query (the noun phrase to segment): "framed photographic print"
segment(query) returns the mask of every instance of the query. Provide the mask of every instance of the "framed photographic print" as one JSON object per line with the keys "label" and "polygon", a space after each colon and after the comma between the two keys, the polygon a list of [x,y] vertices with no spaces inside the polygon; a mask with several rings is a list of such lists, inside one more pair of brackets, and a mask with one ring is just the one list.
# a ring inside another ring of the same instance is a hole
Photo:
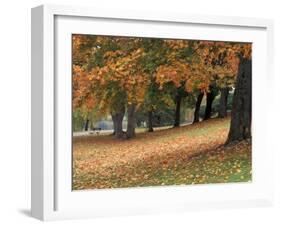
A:
{"label": "framed photographic print", "polygon": [[139,12],[126,12],[61,6],[45,5],[32,9],[32,216],[44,220],[122,215],[193,210],[198,209],[259,206],[272,205],[272,178],[268,177],[272,169],[272,152],[267,141],[267,111],[263,103],[267,102],[265,91],[270,92],[272,81],[272,40],[273,24],[270,20],[246,18],[182,15],[167,13]]}

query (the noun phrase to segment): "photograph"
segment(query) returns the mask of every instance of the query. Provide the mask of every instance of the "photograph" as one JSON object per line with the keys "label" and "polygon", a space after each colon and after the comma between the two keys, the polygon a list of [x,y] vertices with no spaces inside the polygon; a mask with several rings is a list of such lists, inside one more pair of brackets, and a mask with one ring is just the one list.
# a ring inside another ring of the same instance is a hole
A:
{"label": "photograph", "polygon": [[72,166],[72,190],[128,188],[159,186],[169,186],[228,183],[252,183],[252,42],[234,42],[230,40],[201,40],[140,37],[110,36],[86,34],[72,34]]}

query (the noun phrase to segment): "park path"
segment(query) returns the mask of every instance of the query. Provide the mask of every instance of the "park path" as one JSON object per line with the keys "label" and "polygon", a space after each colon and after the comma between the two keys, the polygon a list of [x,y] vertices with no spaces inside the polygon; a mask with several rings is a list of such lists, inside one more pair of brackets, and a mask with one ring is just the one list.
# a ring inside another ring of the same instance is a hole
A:
{"label": "park path", "polygon": [[[108,130],[92,131],[83,131],[73,132],[73,137],[89,136],[93,136],[108,135],[113,133],[113,129]],[[172,128],[172,126],[168,127],[170,126],[165,126],[163,127],[159,127],[155,128],[156,130],[156,131],[165,129],[170,128]],[[185,122],[187,123],[183,123],[179,126],[183,126],[190,125],[193,123],[191,122]],[[137,127],[137,133],[140,132],[144,132],[145,128],[142,128],[138,129]]]}

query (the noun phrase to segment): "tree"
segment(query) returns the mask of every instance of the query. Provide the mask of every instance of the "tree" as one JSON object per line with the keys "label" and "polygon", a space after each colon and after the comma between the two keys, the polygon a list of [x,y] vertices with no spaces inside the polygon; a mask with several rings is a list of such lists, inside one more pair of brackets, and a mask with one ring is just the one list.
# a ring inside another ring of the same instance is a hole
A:
{"label": "tree", "polygon": [[153,132],[154,131],[153,128],[153,114],[151,110],[149,111],[148,112],[148,132]]}
{"label": "tree", "polygon": [[175,110],[174,127],[178,127],[180,124],[180,119],[181,105],[182,101],[187,95],[186,86],[186,82],[188,77],[190,73],[190,69],[186,58],[188,58],[190,53],[183,52],[188,48],[188,40],[167,40],[164,42],[168,45],[167,57],[166,55],[167,60],[164,65],[160,65],[156,71],[156,82],[161,86],[158,88],[168,90],[168,92],[174,100]]}
{"label": "tree", "polygon": [[241,140],[251,138],[251,134],[252,102],[252,62],[251,58],[244,57],[240,56],[240,60],[238,74],[233,99],[233,103],[231,117],[231,123],[227,141],[226,144],[230,143],[237,140]]}
{"label": "tree", "polygon": [[135,128],[136,122],[135,120],[136,108],[135,104],[132,104],[128,106],[128,111],[127,109],[128,115],[128,120],[127,127],[126,138],[130,139],[131,138],[135,137]]}
{"label": "tree", "polygon": [[120,101],[119,102],[115,101],[112,105],[114,105],[111,109],[111,115],[113,123],[114,132],[113,133],[117,139],[121,139],[124,137],[123,124],[123,120],[125,113],[125,106],[124,102]]}
{"label": "tree", "polygon": [[135,117],[135,111],[144,100],[145,92],[147,85],[147,77],[143,72],[139,63],[139,59],[143,56],[143,50],[141,47],[141,39],[135,38],[106,37],[102,36],[78,36],[73,36],[74,62],[78,62],[74,66],[73,72],[74,82],[74,102],[80,105],[86,104],[89,109],[95,107],[100,109],[99,114],[106,114],[110,113],[112,116],[116,138],[123,138],[122,121],[127,107],[128,119],[128,138],[134,135],[135,119],[129,117]]}
{"label": "tree", "polygon": [[166,57],[168,48],[165,43],[162,39],[147,38],[142,40],[142,47],[144,50],[144,54],[141,58],[139,62],[144,73],[148,75],[149,84],[148,85],[144,101],[140,107],[146,112],[147,116],[148,132],[153,132],[153,115],[156,110],[162,108],[165,103],[164,103],[167,99],[165,92],[161,92],[159,88],[159,84],[156,82],[154,74],[155,74],[156,70],[160,65],[165,64],[167,59]]}
{"label": "tree", "polygon": [[179,127],[180,125],[180,120],[181,114],[180,116],[181,111],[181,107],[183,99],[183,98],[187,97],[188,93],[185,90],[183,85],[179,87],[178,87],[176,91],[175,102],[175,114],[174,123],[174,127]]}
{"label": "tree", "polygon": [[220,101],[218,115],[219,118],[223,118],[227,116],[227,103],[229,91],[229,88],[227,87],[222,87],[224,88],[220,88]]}
{"label": "tree", "polygon": [[212,112],[212,104],[214,100],[218,93],[217,88],[212,86],[210,86],[210,90],[207,94],[206,101],[206,105],[204,117],[204,120],[207,120],[211,118]]}
{"label": "tree", "polygon": [[195,123],[199,122],[199,115],[201,103],[204,96],[204,93],[200,92],[197,96],[195,108],[194,115],[193,123]]}
{"label": "tree", "polygon": [[[252,44],[246,43],[226,43],[218,42],[211,48],[212,42],[205,43],[208,48],[206,56],[206,62],[211,65],[214,75],[219,76],[216,80],[217,86],[218,88],[235,86],[232,109],[230,130],[226,144],[230,143],[237,140],[241,140],[251,138],[251,117],[252,111],[251,107],[252,89],[251,90],[252,73],[251,64],[252,66],[251,55]],[[235,84],[231,84],[236,80]]]}

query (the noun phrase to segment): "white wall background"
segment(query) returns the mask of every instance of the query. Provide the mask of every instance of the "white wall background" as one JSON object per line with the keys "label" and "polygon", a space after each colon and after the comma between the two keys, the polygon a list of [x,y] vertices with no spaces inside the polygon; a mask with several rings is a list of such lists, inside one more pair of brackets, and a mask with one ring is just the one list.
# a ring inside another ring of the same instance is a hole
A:
{"label": "white wall background", "polygon": [[274,106],[272,106],[272,114],[275,120],[271,127],[275,132],[276,139],[272,145],[280,145],[280,152],[275,152],[275,174],[270,176],[275,176],[276,205],[271,208],[263,208],[207,211],[202,211],[172,214],[137,216],[101,219],[49,222],[48,225],[129,225],[218,225],[281,225],[281,196],[281,149],[280,138],[281,90],[279,86],[281,79],[279,75],[281,75],[280,65],[281,61],[280,47],[281,37],[281,18],[279,0],[262,0],[258,1],[232,0],[228,1],[224,0],[176,0],[170,1],[158,0],[143,0],[139,1],[127,0],[82,0],[78,1],[72,0],[57,0],[52,2],[48,0],[10,0],[1,2],[0,13],[0,128],[0,225],[38,225],[43,223],[29,216],[30,198],[30,82],[30,8],[45,3],[50,3],[74,5],[83,5],[102,8],[131,9],[160,11],[199,14],[240,16],[271,18],[275,20],[275,85]]}

